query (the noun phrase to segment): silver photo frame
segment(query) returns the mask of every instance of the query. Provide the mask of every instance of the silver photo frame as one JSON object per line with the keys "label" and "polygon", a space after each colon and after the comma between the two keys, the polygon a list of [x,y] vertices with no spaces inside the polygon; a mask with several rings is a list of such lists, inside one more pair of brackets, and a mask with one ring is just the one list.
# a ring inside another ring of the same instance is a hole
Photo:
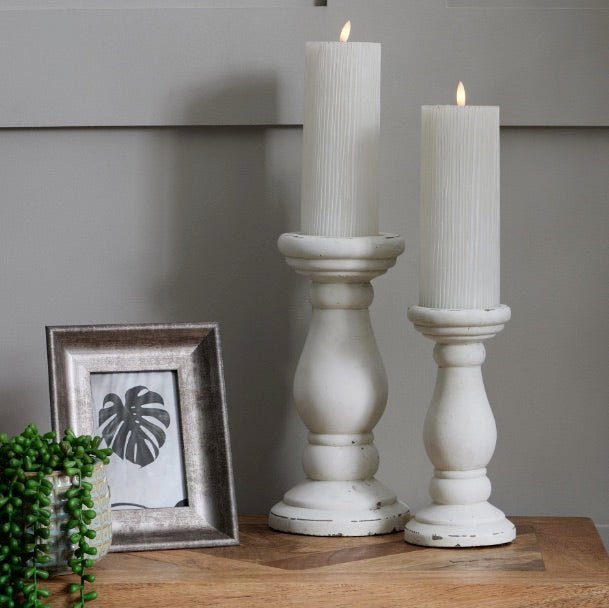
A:
{"label": "silver photo frame", "polygon": [[238,528],[230,448],[219,329],[217,323],[174,323],[168,324],[66,326],[47,327],[47,340],[52,426],[58,434],[70,427],[76,434],[100,434],[104,445],[115,449],[108,472],[113,502],[113,551],[129,551],[231,545],[238,544]]}

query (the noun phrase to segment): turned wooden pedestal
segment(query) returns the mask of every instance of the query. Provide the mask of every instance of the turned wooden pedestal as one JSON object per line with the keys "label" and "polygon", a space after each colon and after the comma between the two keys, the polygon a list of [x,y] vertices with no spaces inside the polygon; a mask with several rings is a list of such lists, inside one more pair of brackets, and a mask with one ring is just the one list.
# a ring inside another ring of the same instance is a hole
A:
{"label": "turned wooden pedestal", "polygon": [[438,370],[435,388],[425,421],[423,433],[425,449],[434,467],[434,473],[430,485],[432,504],[418,511],[405,525],[405,540],[416,545],[449,548],[500,545],[513,541],[516,533],[514,524],[507,519],[502,511],[490,503],[491,485],[486,468],[495,450],[497,435],[495,421],[485,390],[481,368],[486,356],[484,343],[501,331],[511,315],[510,307],[502,305],[491,309],[456,310],[434,309],[417,306],[409,308],[408,315],[418,331],[435,342],[434,355]]}
{"label": "turned wooden pedestal", "polygon": [[[206,549],[176,550],[110,554],[96,566],[98,603],[105,608],[144,608],[197,606],[230,608],[329,607],[369,608],[414,606],[418,608],[463,607],[506,608],[584,608],[609,606],[609,559],[592,522],[583,518],[512,517],[518,532],[515,542],[505,546],[470,549],[442,549],[413,546],[404,542],[403,533],[371,537],[329,538],[281,534],[268,529],[265,517],[243,517],[240,521],[241,546]],[[55,596],[52,606],[69,606],[68,597],[60,592],[73,577],[58,577],[48,583]]]}
{"label": "turned wooden pedestal", "polygon": [[371,281],[391,268],[404,248],[404,241],[397,235],[382,234],[375,236],[344,238],[324,237],[287,233],[280,237],[278,244],[289,265],[299,273],[311,279],[310,296],[313,311],[310,328],[294,377],[294,399],[298,413],[310,432],[302,460],[306,479],[288,490],[280,501],[270,509],[269,526],[277,531],[318,536],[364,536],[389,533],[403,529],[409,514],[408,506],[396,498],[396,493],[375,478],[379,465],[379,454],[374,442],[373,430],[383,413],[387,402],[388,386],[385,370],[375,339],[368,310],[373,300]]}

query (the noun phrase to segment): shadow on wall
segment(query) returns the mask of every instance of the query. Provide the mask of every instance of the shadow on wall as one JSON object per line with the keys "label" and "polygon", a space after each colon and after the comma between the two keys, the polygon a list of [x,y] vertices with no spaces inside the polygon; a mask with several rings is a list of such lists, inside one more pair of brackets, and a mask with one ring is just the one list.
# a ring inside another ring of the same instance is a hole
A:
{"label": "shadow on wall", "polygon": [[[218,321],[220,325],[235,479],[240,512],[267,511],[274,497],[278,498],[276,484],[281,477],[276,452],[280,444],[291,400],[291,370],[286,370],[289,332],[288,303],[294,279],[276,248],[277,236],[286,230],[284,189],[280,175],[273,175],[267,162],[269,127],[197,127],[180,130],[175,140],[175,149],[165,155],[174,165],[174,192],[167,191],[172,209],[173,227],[165,232],[174,236],[167,268],[171,268],[167,282],[161,285],[158,301],[161,317],[183,321]],[[255,107],[275,108],[276,87],[273,78],[249,78],[224,84],[219,88],[202,91],[188,113],[195,118],[205,114],[206,105],[215,112],[236,98]]]}

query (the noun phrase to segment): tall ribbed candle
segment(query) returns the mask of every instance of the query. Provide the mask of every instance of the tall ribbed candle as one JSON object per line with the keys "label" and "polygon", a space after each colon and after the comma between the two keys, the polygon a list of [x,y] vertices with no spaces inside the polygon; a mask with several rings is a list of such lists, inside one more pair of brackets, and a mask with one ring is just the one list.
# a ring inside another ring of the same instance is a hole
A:
{"label": "tall ribbed candle", "polygon": [[306,49],[301,225],[302,232],[310,235],[342,237],[376,235],[378,231],[378,187],[377,183],[380,116],[380,68],[381,46],[377,43],[347,42],[307,42]]}
{"label": "tall ribbed candle", "polygon": [[431,308],[458,309],[477,309],[492,308],[500,305],[499,176],[499,107],[423,106],[422,111],[421,154],[421,220],[420,305]]}

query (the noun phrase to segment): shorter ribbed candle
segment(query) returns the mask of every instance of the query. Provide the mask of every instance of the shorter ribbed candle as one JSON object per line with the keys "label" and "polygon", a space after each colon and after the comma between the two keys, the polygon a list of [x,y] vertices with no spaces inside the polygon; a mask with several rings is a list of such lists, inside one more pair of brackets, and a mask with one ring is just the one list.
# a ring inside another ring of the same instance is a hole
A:
{"label": "shorter ribbed candle", "polygon": [[455,309],[477,309],[492,308],[500,305],[500,225],[499,107],[464,106],[423,106],[421,138],[421,218],[420,305],[432,308]]}
{"label": "shorter ribbed candle", "polygon": [[376,235],[378,231],[378,153],[380,122],[380,90],[381,46],[377,43],[347,42],[307,42],[306,49],[301,225],[302,233],[311,235],[343,237]]}

